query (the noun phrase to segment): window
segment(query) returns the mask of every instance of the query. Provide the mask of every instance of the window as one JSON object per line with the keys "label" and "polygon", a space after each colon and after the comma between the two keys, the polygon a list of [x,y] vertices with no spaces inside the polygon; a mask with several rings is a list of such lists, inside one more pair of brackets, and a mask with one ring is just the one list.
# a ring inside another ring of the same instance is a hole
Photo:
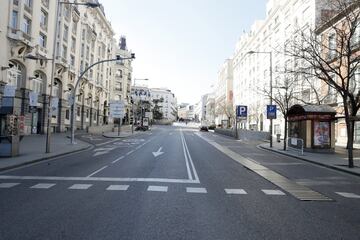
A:
{"label": "window", "polygon": [[72,38],[71,45],[71,51],[74,52],[75,52],[76,46],[76,40],[73,36]]}
{"label": "window", "polygon": [[70,120],[70,111],[68,108],[65,113],[65,118],[66,120]]}
{"label": "window", "polygon": [[24,0],[24,4],[29,8],[32,8],[32,0]]}
{"label": "window", "polygon": [[81,46],[81,57],[84,57],[85,46],[83,43]]}
{"label": "window", "polygon": [[41,28],[46,29],[47,29],[48,13],[43,10],[41,10],[40,20],[40,24]]}
{"label": "window", "polygon": [[333,59],[335,57],[336,53],[336,35],[335,33],[331,33],[328,38],[328,49],[329,47],[328,52],[329,50],[328,54],[328,58],[330,59]]}
{"label": "window", "polygon": [[43,74],[39,73],[40,72],[35,72],[35,76],[39,76],[36,78],[31,80],[32,84],[32,90],[37,93],[40,94],[42,94],[43,88],[44,77]]}
{"label": "window", "polygon": [[85,39],[86,32],[84,28],[82,31],[82,40],[86,40]]}
{"label": "window", "polygon": [[16,29],[17,29],[18,25],[18,12],[16,11],[12,11],[11,24],[11,28]]}
{"label": "window", "polygon": [[64,45],[63,44],[62,56],[65,60],[67,57],[67,47]]}
{"label": "window", "polygon": [[66,43],[68,39],[68,26],[64,25],[63,38],[63,39]]}
{"label": "window", "polygon": [[86,118],[89,118],[89,109],[87,109],[86,112]]}
{"label": "window", "polygon": [[77,116],[80,117],[81,110],[80,107],[77,107]]}
{"label": "window", "polygon": [[86,48],[86,57],[87,61],[89,59],[89,55],[90,49],[88,45]]}
{"label": "window", "polygon": [[29,35],[31,34],[31,20],[28,18],[24,16],[23,26],[22,31],[25,33]]}
{"label": "window", "polygon": [[75,67],[75,56],[74,55],[70,55],[70,65],[73,67]]}
{"label": "window", "polygon": [[42,33],[40,33],[39,36],[39,45],[44,48],[46,48],[46,41],[47,43],[46,39],[46,35]]}
{"label": "window", "polygon": [[359,20],[354,23],[355,25],[354,24],[355,29],[354,33],[351,39],[351,46],[354,47],[358,46],[360,43],[360,20]]}
{"label": "window", "polygon": [[356,66],[358,67],[352,71],[354,72],[350,79],[349,87],[349,91],[352,92],[354,92],[360,89],[360,66]]}
{"label": "window", "polygon": [[9,62],[10,69],[9,69],[7,73],[8,73],[8,84],[13,86],[17,86],[19,88],[21,87],[22,79],[22,70],[20,65],[14,62]]}

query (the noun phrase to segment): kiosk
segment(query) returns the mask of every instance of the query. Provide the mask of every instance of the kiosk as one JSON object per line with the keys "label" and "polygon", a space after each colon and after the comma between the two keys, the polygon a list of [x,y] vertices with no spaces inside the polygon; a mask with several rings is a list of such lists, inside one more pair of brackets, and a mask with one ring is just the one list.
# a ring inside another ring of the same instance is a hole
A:
{"label": "kiosk", "polygon": [[[304,151],[313,152],[334,152],[335,146],[335,119],[336,111],[331,107],[327,105],[297,105],[292,106],[288,112],[287,116],[288,120],[288,135],[290,140],[294,138],[296,143],[296,139],[302,139],[303,147]],[[288,144],[291,145],[291,140]]]}

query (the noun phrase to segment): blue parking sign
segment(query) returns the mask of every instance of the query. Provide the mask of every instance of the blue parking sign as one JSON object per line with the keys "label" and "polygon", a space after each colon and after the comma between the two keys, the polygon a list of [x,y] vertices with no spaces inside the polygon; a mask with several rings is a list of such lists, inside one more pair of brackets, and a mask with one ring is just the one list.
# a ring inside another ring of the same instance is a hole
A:
{"label": "blue parking sign", "polygon": [[277,108],[276,110],[276,105],[267,105],[267,119],[276,119],[276,114]]}
{"label": "blue parking sign", "polygon": [[247,106],[239,105],[237,105],[236,108],[236,116],[239,118],[247,118]]}

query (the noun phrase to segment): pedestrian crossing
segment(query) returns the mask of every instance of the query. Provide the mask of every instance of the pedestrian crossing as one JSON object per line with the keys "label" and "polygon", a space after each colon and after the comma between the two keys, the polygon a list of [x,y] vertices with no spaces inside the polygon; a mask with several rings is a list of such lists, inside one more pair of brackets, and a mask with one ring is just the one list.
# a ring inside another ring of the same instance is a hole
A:
{"label": "pedestrian crossing", "polygon": [[[13,189],[20,188],[21,185],[26,188],[33,189],[51,189],[56,188],[58,184],[53,182],[49,183],[38,183],[30,185],[18,182],[5,182],[0,184],[0,189]],[[185,186],[182,191],[185,193],[194,195],[199,194],[206,194],[216,192],[213,190],[209,190],[203,187],[187,187]],[[289,196],[288,193],[278,189],[258,189],[263,194],[269,196],[277,197],[284,196]],[[150,192],[161,192],[165,193],[170,191],[169,190],[173,191],[171,186],[157,185],[148,185],[145,191]],[[241,188],[225,188],[222,192],[226,195],[250,195],[249,191]],[[94,187],[95,184],[81,184],[77,183],[66,187],[66,189],[71,190],[88,190]],[[109,191],[127,191],[133,187],[129,185],[109,185],[103,189]],[[360,199],[360,195],[358,193],[346,192],[333,192],[338,196],[348,199]]]}

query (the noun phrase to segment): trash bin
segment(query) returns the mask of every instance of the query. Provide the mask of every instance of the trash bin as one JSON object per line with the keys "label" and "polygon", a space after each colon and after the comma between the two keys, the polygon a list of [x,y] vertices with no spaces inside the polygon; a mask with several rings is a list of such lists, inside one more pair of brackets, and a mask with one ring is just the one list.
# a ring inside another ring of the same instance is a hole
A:
{"label": "trash bin", "polygon": [[280,140],[281,134],[276,134],[277,143],[278,142],[282,141]]}

